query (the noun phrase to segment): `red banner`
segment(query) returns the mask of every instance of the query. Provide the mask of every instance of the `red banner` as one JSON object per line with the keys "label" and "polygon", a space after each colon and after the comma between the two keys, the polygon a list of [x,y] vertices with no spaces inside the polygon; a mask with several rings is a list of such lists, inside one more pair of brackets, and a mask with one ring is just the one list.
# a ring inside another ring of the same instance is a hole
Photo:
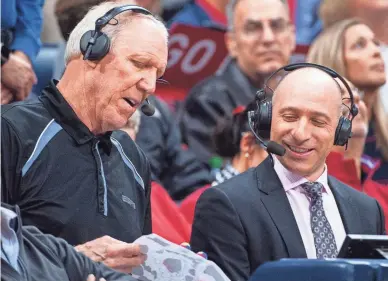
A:
{"label": "red banner", "polygon": [[177,24],[173,26],[170,32],[169,45],[169,52],[168,65],[165,74],[163,78],[169,82],[169,85],[158,85],[157,94],[163,99],[167,101],[178,100],[182,100],[190,89],[199,82],[215,73],[227,56],[227,50],[224,41],[224,32],[214,29]]}

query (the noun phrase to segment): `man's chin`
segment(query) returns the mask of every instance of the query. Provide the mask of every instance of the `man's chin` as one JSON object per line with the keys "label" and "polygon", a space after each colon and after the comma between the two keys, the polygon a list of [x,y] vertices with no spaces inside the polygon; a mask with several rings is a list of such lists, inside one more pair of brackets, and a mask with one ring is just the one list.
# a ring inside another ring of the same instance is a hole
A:
{"label": "man's chin", "polygon": [[262,76],[268,77],[269,76],[284,65],[279,64],[281,63],[275,62],[272,62],[261,65],[260,66],[259,70],[258,68],[258,73]]}

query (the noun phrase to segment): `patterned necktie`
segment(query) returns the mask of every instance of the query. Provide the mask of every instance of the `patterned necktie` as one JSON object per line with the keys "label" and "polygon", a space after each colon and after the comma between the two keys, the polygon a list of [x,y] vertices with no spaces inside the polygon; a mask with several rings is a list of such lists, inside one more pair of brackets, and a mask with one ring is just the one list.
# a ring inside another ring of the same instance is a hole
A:
{"label": "patterned necktie", "polygon": [[322,195],[322,191],[323,185],[318,182],[308,182],[301,185],[306,194],[306,196],[310,198],[310,211],[311,217],[310,222],[315,244],[316,251],[316,255],[318,259],[325,258],[336,258],[338,254],[335,238],[331,227],[329,222],[327,219],[323,206]]}

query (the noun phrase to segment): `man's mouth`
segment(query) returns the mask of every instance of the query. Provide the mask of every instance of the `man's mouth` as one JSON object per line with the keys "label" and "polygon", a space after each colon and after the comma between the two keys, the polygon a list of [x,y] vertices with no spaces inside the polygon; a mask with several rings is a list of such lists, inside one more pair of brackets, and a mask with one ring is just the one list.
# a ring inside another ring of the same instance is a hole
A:
{"label": "man's mouth", "polygon": [[311,149],[300,147],[290,145],[286,144],[286,145],[289,149],[291,151],[297,154],[302,154],[300,155],[306,154],[312,151],[314,149]]}

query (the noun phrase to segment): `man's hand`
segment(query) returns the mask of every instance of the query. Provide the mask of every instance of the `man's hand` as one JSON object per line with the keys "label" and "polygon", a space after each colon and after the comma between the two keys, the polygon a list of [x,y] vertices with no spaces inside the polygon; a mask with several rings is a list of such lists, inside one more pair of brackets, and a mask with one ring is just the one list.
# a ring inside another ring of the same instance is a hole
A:
{"label": "man's hand", "polygon": [[14,99],[14,95],[12,91],[1,83],[1,105],[10,103]]}
{"label": "man's hand", "polygon": [[2,66],[1,73],[2,71],[1,79],[1,83],[13,92],[15,100],[20,101],[25,99],[31,91],[33,85],[37,83],[37,79],[30,62],[27,56],[23,53],[19,51],[15,51],[14,53],[10,54],[9,60]]}
{"label": "man's hand", "polygon": [[76,246],[75,249],[79,252],[83,253],[94,261],[98,262],[102,262],[106,265],[118,271],[126,273],[130,273],[133,267],[136,267],[145,262],[146,256],[140,252],[140,246],[135,244],[122,242],[113,238],[108,236],[103,237],[99,238],[81,245]]}

